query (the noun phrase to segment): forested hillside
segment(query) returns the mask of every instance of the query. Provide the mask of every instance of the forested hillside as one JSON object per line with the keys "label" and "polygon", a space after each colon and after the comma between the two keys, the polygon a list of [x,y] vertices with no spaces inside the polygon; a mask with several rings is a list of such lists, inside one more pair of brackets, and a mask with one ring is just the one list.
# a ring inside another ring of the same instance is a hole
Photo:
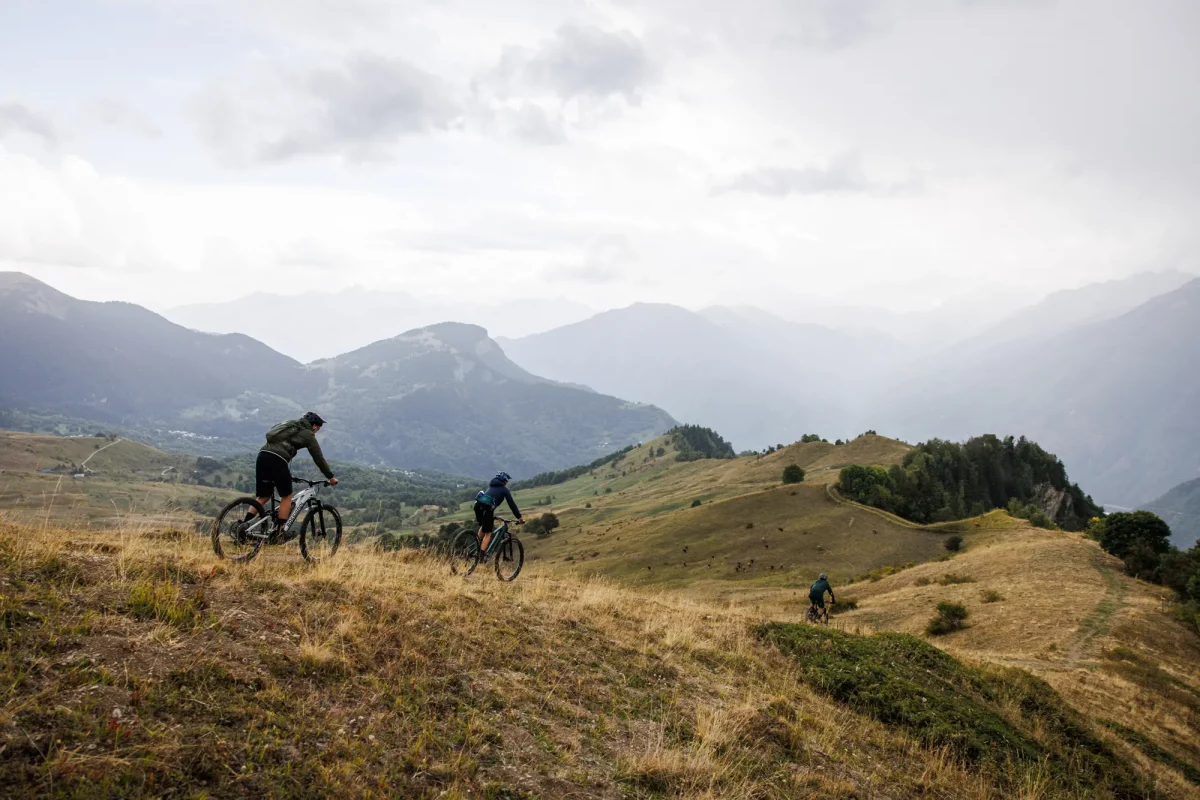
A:
{"label": "forested hillside", "polygon": [[922,523],[956,520],[1002,507],[1041,524],[1053,523],[1069,530],[1082,530],[1090,519],[1102,511],[1078,485],[1069,482],[1063,462],[1028,439],[985,435],[960,444],[935,439],[918,445],[905,456],[903,463],[889,468],[867,465],[846,466],[841,473],[838,487],[845,497],[889,511],[912,521]]}

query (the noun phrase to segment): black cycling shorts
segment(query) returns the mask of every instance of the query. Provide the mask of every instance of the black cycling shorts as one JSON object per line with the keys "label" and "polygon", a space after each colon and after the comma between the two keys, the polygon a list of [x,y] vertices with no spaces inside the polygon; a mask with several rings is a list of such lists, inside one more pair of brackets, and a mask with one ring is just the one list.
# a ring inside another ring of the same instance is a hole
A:
{"label": "black cycling shorts", "polygon": [[495,523],[495,507],[489,505],[480,501],[476,501],[474,508],[475,515],[478,525],[484,533],[490,533],[494,531]]}
{"label": "black cycling shorts", "polygon": [[815,605],[819,608],[823,609],[826,607],[824,598],[824,594],[818,596],[810,595],[810,602]]}
{"label": "black cycling shorts", "polygon": [[277,489],[281,499],[289,496],[293,493],[292,486],[292,480],[288,463],[283,458],[276,454],[268,451],[259,451],[256,462],[256,497],[270,499]]}

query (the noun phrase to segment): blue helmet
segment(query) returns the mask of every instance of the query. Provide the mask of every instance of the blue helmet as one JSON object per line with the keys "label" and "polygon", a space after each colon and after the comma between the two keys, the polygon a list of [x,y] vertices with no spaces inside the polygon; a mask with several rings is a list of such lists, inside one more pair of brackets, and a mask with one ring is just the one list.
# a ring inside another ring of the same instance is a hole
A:
{"label": "blue helmet", "polygon": [[507,482],[511,480],[511,476],[507,472],[501,471],[495,477],[495,479],[503,482]]}

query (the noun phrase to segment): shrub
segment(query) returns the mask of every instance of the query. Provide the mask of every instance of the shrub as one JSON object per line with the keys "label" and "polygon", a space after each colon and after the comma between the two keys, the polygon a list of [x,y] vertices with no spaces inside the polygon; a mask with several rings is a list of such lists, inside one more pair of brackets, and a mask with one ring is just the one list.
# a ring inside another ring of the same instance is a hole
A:
{"label": "shrub", "polygon": [[959,535],[955,535],[946,539],[943,544],[944,548],[948,551],[953,552],[958,552],[961,550],[963,542],[963,537]]}
{"label": "shrub", "polygon": [[691,507],[694,508],[698,507],[702,505],[702,501],[699,499],[694,499],[691,504]]}
{"label": "shrub", "polygon": [[805,475],[804,471],[798,464],[791,464],[784,468],[782,476],[782,483],[786,485],[799,483],[803,482]]}
{"label": "shrub", "polygon": [[990,589],[986,589],[981,591],[981,598],[983,603],[992,603],[1001,601],[1005,599],[998,591]]}
{"label": "shrub", "polygon": [[754,523],[752,522],[747,522],[745,526],[746,529],[753,529],[754,527]]}
{"label": "shrub", "polygon": [[969,614],[966,608],[960,604],[943,601],[937,605],[937,615],[931,619],[926,628],[926,633],[932,636],[945,635],[960,630]]}
{"label": "shrub", "polygon": [[968,576],[960,575],[952,573],[949,573],[941,577],[938,582],[941,585],[945,586],[963,584],[975,582],[975,579]]}
{"label": "shrub", "polygon": [[915,586],[927,586],[932,583],[931,579],[927,577],[921,577],[915,580]]}
{"label": "shrub", "polygon": [[585,508],[588,509],[592,508],[592,504],[590,502],[586,502],[588,503],[585,503]]}
{"label": "shrub", "polygon": [[829,607],[830,614],[838,614],[857,610],[858,606],[858,601],[854,598],[843,598]]}

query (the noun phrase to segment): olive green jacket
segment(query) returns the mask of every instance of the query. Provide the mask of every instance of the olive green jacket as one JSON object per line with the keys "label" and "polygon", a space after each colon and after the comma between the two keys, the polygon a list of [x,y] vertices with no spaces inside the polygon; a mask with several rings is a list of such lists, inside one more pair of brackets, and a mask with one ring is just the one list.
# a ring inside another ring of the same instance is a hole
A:
{"label": "olive green jacket", "polygon": [[297,420],[288,421],[275,426],[266,435],[267,444],[261,449],[279,456],[289,463],[300,449],[307,449],[318,469],[328,478],[335,477],[323,454],[312,425],[307,419],[302,418]]}

